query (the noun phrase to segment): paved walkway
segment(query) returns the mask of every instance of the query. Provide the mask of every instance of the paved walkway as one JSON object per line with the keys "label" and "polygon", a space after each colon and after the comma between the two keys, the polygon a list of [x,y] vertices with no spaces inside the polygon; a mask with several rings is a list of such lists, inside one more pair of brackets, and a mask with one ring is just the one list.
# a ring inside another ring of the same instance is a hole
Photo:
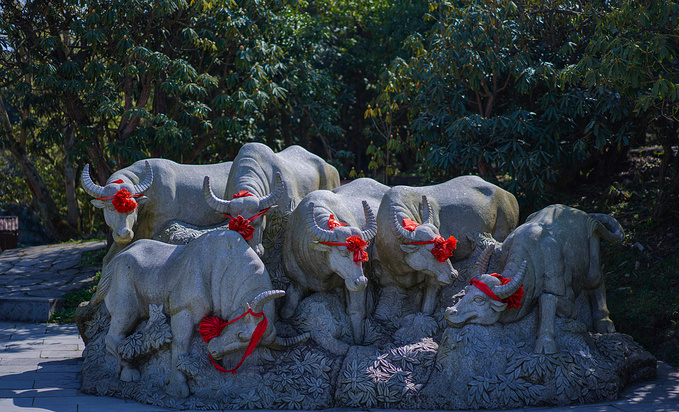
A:
{"label": "paved walkway", "polygon": [[[120,399],[87,395],[80,392],[83,342],[79,336],[75,325],[61,325],[0,320],[0,412],[28,412],[37,411],[70,412],[108,411],[115,412],[148,412],[169,410]],[[66,245],[44,246],[4,251],[0,255],[0,298],[29,299],[50,299],[91,282],[91,276],[98,268],[85,268],[80,263],[80,255],[87,250],[95,250],[103,247],[103,242],[79,242]],[[618,400],[599,404],[567,407],[525,408],[512,411],[551,412],[575,411],[580,412],[679,412],[679,371],[659,361],[658,368],[658,379],[634,385],[626,389]],[[385,411],[377,409],[353,409],[337,408],[328,411]]]}
{"label": "paved walkway", "polygon": [[0,253],[0,320],[34,322],[47,322],[51,314],[60,308],[61,302],[60,298],[66,293],[83,288],[92,284],[92,277],[101,267],[84,264],[81,256],[86,252],[93,252],[105,248],[105,241],[80,241],[66,243],[5,250]]}

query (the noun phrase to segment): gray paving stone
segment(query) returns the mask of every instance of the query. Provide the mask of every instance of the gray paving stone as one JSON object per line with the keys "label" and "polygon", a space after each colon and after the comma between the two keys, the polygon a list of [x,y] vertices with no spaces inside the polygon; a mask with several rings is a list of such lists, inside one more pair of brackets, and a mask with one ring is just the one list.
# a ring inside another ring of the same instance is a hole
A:
{"label": "gray paving stone", "polygon": [[55,387],[47,387],[49,388],[27,389],[10,389],[0,390],[0,398],[22,398],[63,397],[74,397],[77,393],[77,389],[67,389]]}
{"label": "gray paving stone", "polygon": [[[18,408],[22,408],[31,407],[33,403],[33,399],[27,398],[21,398],[15,399],[9,398],[0,398],[0,410],[4,412],[5,411],[13,410],[11,408],[15,407]],[[23,411],[25,410],[21,409]]]}
{"label": "gray paving stone", "polygon": [[74,268],[80,264],[80,257],[75,258],[77,259],[71,259],[66,261],[56,262],[54,264],[51,269],[54,271],[61,271]]}
{"label": "gray paving stone", "polygon": [[0,390],[4,390],[9,389],[9,390],[30,389],[34,388],[35,380],[20,380],[14,379],[12,380],[0,380]]}

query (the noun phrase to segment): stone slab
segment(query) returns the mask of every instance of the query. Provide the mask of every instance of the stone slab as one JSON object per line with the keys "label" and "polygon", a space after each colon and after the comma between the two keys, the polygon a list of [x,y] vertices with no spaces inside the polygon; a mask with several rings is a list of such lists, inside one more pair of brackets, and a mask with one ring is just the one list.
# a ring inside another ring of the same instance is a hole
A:
{"label": "stone slab", "polygon": [[33,297],[0,297],[0,320],[7,321],[32,322],[47,322],[52,314],[62,308],[64,302],[59,298]]}

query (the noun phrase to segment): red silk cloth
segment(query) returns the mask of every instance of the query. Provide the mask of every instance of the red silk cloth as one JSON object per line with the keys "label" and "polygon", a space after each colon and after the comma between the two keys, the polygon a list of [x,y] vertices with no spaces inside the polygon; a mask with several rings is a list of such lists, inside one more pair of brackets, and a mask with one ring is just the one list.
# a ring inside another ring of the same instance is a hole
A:
{"label": "red silk cloth", "polygon": [[406,230],[411,231],[411,232],[415,230],[416,227],[420,225],[420,224],[408,218],[404,218],[402,221],[402,225]]}
{"label": "red silk cloth", "polygon": [[353,261],[358,265],[360,265],[360,262],[365,262],[369,261],[369,256],[365,250],[369,244],[359,236],[353,235],[347,238],[345,243],[339,242],[319,242],[319,243],[332,246],[346,246],[349,251],[353,252]]}
{"label": "red silk cloth", "polygon": [[248,314],[255,317],[263,317],[255,328],[247,348],[240,362],[232,369],[226,369],[216,363],[211,354],[209,356],[214,367],[221,372],[227,372],[236,373],[239,368],[247,357],[250,356],[261,339],[268,325],[268,320],[266,316],[263,312],[256,313],[252,312],[251,308],[240,316],[228,322],[216,317],[207,317],[203,319],[199,325],[199,332],[204,341],[207,343],[212,339],[220,335],[223,329],[228,325],[235,322]]}
{"label": "red silk cloth", "polygon": [[[499,299],[492,291],[488,285],[481,281],[476,279],[470,279],[470,285],[473,285],[490,297],[495,300],[503,303],[507,303],[507,309],[516,308],[520,308],[522,299],[524,294],[524,289],[522,284],[515,293],[508,297],[504,299]],[[506,284],[511,281],[511,279],[503,277],[504,276],[494,273],[490,275],[499,279],[502,285]]]}
{"label": "red silk cloth", "polygon": [[252,196],[254,197],[256,195],[251,194],[249,191],[245,190],[243,191],[239,191],[232,196],[232,199],[240,198],[241,197]]}
{"label": "red silk cloth", "polygon": [[[137,202],[132,199],[137,198],[143,196],[143,194],[131,194],[127,189],[123,188],[123,189],[118,190],[114,196],[102,197],[96,199],[99,200],[111,200],[113,206],[117,212],[122,213],[129,213],[133,211],[137,208]],[[125,183],[121,180],[117,180],[110,183],[118,183],[116,184]]]}
{"label": "red silk cloth", "polygon": [[335,215],[330,215],[328,222],[328,226],[330,230],[332,230],[337,227],[344,226],[348,225],[347,224],[340,221],[335,218]]}
{"label": "red silk cloth", "polygon": [[237,232],[242,235],[246,241],[252,240],[255,229],[250,223],[265,214],[272,207],[270,207],[260,211],[249,219],[245,219],[240,215],[234,218],[228,214],[223,213],[226,217],[230,219],[229,224],[229,229]]}

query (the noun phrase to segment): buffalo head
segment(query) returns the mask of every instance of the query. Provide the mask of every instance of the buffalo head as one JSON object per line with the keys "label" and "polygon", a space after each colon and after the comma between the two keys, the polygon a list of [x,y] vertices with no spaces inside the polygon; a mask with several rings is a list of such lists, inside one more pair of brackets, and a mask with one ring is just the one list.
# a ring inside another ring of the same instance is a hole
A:
{"label": "buffalo head", "polygon": [[426,196],[422,196],[423,217],[423,223],[407,230],[400,221],[394,205],[391,209],[390,229],[396,238],[401,244],[401,248],[405,254],[405,262],[414,270],[425,274],[433,278],[441,285],[449,285],[458,277],[458,273],[452,266],[448,258],[440,260],[436,255],[437,239],[443,240],[438,229],[433,223],[431,207],[428,202]]}
{"label": "buffalo head", "polygon": [[377,225],[375,217],[367,201],[362,201],[366,222],[366,228],[362,230],[351,226],[337,226],[330,230],[322,228],[318,225],[314,211],[314,202],[309,202],[306,223],[308,232],[313,240],[312,247],[324,253],[327,259],[326,261],[329,269],[344,279],[345,285],[349,292],[357,292],[365,289],[369,279],[363,274],[362,262],[367,261],[368,257],[364,249],[377,232]]}
{"label": "buffalo head", "polygon": [[250,245],[261,258],[264,252],[262,241],[263,231],[266,226],[264,214],[269,208],[274,207],[285,191],[285,186],[280,173],[276,173],[275,183],[273,191],[269,194],[261,198],[246,191],[236,193],[231,200],[226,200],[218,198],[213,192],[210,186],[209,177],[205,176],[203,190],[205,199],[210,206],[216,211],[224,214],[233,221],[238,220],[243,227],[250,226],[254,231],[247,236],[242,232]]}
{"label": "buffalo head", "polygon": [[144,203],[149,199],[142,194],[149,189],[153,181],[153,173],[147,161],[144,179],[136,185],[121,180],[115,180],[104,186],[100,186],[94,183],[90,177],[89,164],[84,167],[81,177],[84,190],[91,196],[95,198],[91,202],[95,207],[104,209],[104,217],[107,224],[111,229],[113,238],[116,243],[125,244],[130,242],[134,236],[133,228],[137,221],[138,215],[138,206]]}
{"label": "buffalo head", "polygon": [[522,280],[525,274],[527,264],[525,260],[517,272],[508,283],[502,284],[502,279],[507,277],[511,274],[506,270],[500,275],[483,274],[495,246],[488,246],[479,257],[472,271],[473,278],[469,285],[460,293],[461,298],[454,306],[446,308],[445,318],[449,324],[455,327],[461,327],[467,324],[492,325],[498,321],[502,312],[508,308],[507,299],[516,293],[522,285]]}

